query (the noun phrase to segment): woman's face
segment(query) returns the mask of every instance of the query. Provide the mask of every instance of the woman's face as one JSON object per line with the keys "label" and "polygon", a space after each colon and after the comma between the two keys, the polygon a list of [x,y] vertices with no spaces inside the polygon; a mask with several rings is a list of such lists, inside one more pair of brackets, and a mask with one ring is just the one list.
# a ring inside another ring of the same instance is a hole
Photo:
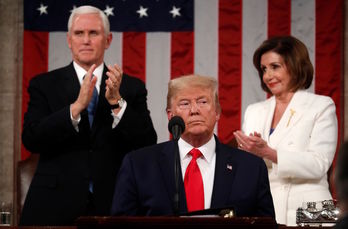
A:
{"label": "woman's face", "polygon": [[291,77],[288,71],[282,56],[272,51],[271,51],[264,53],[261,57],[260,65],[263,72],[263,81],[272,93],[273,95],[277,96],[281,96],[281,95],[290,91],[290,83]]}

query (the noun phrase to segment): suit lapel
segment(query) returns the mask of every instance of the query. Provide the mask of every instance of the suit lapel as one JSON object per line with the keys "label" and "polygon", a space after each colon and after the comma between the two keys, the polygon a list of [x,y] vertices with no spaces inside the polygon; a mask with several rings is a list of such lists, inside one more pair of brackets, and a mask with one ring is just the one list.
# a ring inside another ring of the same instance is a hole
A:
{"label": "suit lapel", "polygon": [[[274,111],[275,109],[275,100],[274,96],[272,97],[267,102],[266,104],[265,102],[264,111],[267,115],[263,116],[266,117],[265,123],[265,127],[267,128],[263,128],[263,133],[262,133],[265,140],[268,141],[270,136],[271,135],[269,135],[272,123]],[[264,121],[260,120],[260,124],[261,123]],[[268,115],[271,114],[273,115]]]}
{"label": "suit lapel", "polygon": [[[159,167],[160,167],[163,180],[167,189],[168,196],[172,203],[174,204],[174,196],[176,188],[175,186],[174,165],[174,150],[175,148],[174,141],[169,141],[171,142],[168,142],[159,155],[158,160]],[[179,211],[182,212],[187,212],[186,200],[183,181],[182,178],[181,166],[179,162]],[[179,154],[178,157],[180,157]]]}
{"label": "suit lapel", "polygon": [[261,103],[260,102],[260,107],[256,107],[258,108],[253,110],[255,111],[253,112],[248,113],[248,119],[254,120],[251,122],[243,122],[243,131],[248,135],[251,133],[257,132],[261,134],[262,138],[267,141],[268,141],[269,137],[269,134],[272,122],[274,110],[275,108],[275,100],[273,96],[265,101]]}
{"label": "suit lapel", "polygon": [[225,206],[229,197],[233,187],[234,177],[236,172],[238,168],[238,162],[233,160],[233,152],[225,150],[222,146],[220,142],[216,139],[216,160],[214,180],[213,190],[211,204],[211,208],[219,208]]}
{"label": "suit lapel", "polygon": [[72,63],[66,67],[63,71],[62,76],[63,81],[62,81],[64,93],[59,93],[59,95],[61,95],[65,97],[64,101],[66,101],[69,103],[70,103],[76,100],[79,94],[80,88],[80,84],[75,70]]}
{"label": "suit lapel", "polygon": [[304,91],[297,91],[293,96],[280,121],[277,126],[275,130],[270,137],[269,141],[272,147],[277,147],[281,141],[285,139],[287,135],[291,132],[291,130],[295,125],[301,118],[303,115],[304,111],[306,108],[306,102],[307,102],[306,98],[303,98]]}

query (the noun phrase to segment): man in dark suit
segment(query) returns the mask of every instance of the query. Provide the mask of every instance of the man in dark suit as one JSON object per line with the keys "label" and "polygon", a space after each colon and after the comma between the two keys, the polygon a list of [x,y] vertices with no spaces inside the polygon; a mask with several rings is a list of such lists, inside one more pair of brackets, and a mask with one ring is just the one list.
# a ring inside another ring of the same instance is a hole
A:
{"label": "man in dark suit", "polygon": [[73,62],[68,66],[37,76],[31,80],[28,90],[30,99],[24,119],[22,138],[24,146],[33,153],[40,154],[38,166],[27,195],[20,221],[20,225],[72,225],[77,217],[83,215],[109,215],[117,172],[124,156],[128,152],[135,149],[156,143],[157,137],[147,107],[146,99],[147,93],[144,83],[139,79],[125,75],[117,65],[107,66],[103,62],[105,50],[109,47],[112,37],[108,20],[104,13],[95,7],[87,6],[75,8],[69,18],[67,40],[72,53]]}
{"label": "man in dark suit", "polygon": [[167,108],[167,115],[169,120],[175,116],[181,116],[185,124],[185,130],[178,141],[179,157],[179,204],[178,211],[174,199],[176,187],[174,168],[175,152],[176,144],[173,140],[134,151],[126,155],[120,168],[115,189],[111,215],[145,215],[150,216],[184,214],[188,212],[206,209],[233,208],[237,216],[268,216],[275,217],[272,197],[270,191],[266,165],[262,159],[235,148],[222,144],[214,134],[214,127],[219,119],[221,111],[217,93],[217,82],[213,78],[193,75],[172,79],[168,85]]}

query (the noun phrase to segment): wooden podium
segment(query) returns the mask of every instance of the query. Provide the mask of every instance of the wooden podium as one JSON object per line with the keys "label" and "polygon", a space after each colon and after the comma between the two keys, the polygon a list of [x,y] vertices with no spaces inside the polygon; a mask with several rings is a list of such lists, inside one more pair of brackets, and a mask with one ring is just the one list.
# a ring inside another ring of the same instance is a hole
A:
{"label": "wooden podium", "polygon": [[215,216],[201,216],[167,217],[159,216],[161,217],[99,217],[94,216],[90,217],[79,217],[76,222],[77,229],[102,228],[121,228],[150,229],[200,229],[210,229],[253,228],[267,229],[278,228],[278,226],[273,218],[263,217],[238,217],[226,218]]}

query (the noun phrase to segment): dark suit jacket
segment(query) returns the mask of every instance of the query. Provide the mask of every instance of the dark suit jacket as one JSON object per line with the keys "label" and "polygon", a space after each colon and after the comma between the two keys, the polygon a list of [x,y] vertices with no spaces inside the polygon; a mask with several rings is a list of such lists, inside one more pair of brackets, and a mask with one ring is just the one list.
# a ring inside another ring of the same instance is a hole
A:
{"label": "dark suit jacket", "polygon": [[335,224],[334,229],[347,229],[348,227],[348,213],[343,213],[341,217],[338,221],[336,225]]}
{"label": "dark suit jacket", "polygon": [[97,108],[92,128],[89,127],[88,114],[85,109],[81,114],[81,120],[78,126],[79,132],[74,129],[70,116],[70,106],[78,97],[80,85],[72,63],[68,66],[37,76],[31,80],[28,90],[30,97],[28,109],[25,115],[22,137],[23,143],[30,152],[40,154],[39,163],[28,192],[20,221],[20,225],[57,225],[72,224],[77,217],[85,214],[88,200],[88,190],[89,182],[93,180],[94,188],[93,192],[96,215],[109,215],[117,172],[124,156],[128,152],[135,149],[156,143],[157,137],[147,107],[146,99],[147,93],[144,83],[136,78],[124,75],[120,88],[120,94],[127,102],[127,107],[121,120],[116,127],[112,129],[113,119],[110,106],[105,97],[106,66],[104,70]]}
{"label": "dark suit jacket", "polygon": [[[125,156],[119,172],[112,206],[112,215],[145,215],[150,216],[169,215],[173,215],[173,199],[175,191],[174,170],[174,142],[170,141],[131,152]],[[211,208],[234,207],[237,216],[275,216],[272,198],[270,191],[267,169],[263,160],[255,156],[235,148],[231,148],[219,142],[216,137],[216,159],[215,176],[211,204]],[[183,214],[187,213],[186,201],[184,187],[181,172],[180,174],[179,203],[180,213]]]}

